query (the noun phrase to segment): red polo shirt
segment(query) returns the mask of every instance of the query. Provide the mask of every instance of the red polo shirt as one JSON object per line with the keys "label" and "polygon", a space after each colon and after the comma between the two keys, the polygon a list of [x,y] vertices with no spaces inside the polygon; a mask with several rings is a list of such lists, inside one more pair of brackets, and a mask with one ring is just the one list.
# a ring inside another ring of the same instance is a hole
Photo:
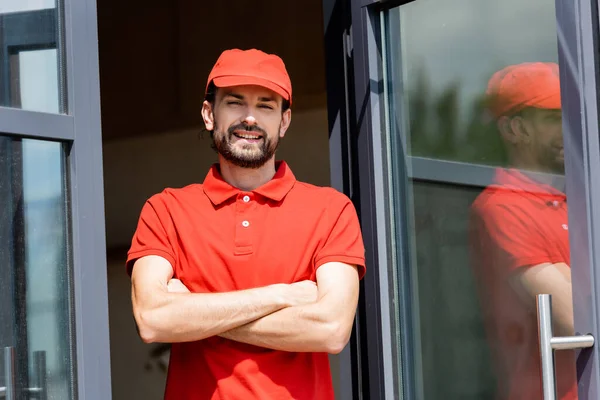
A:
{"label": "red polo shirt", "polygon": [[[280,162],[273,180],[252,191],[243,192],[223,180],[216,165],[211,168],[203,184],[195,184],[179,189],[167,189],[149,199],[143,208],[128,256],[127,265],[129,273],[135,260],[146,255],[160,255],[170,262],[176,276],[193,292],[211,293],[240,290],[280,283],[291,283],[316,277],[316,269],[328,262],[342,262],[358,265],[361,279],[365,272],[364,249],[358,219],[351,201],[344,195],[330,188],[321,188],[297,181],[285,162]],[[296,353],[272,350],[239,343],[216,336],[201,341],[173,344],[165,396],[166,400],[209,399],[245,400],[292,399],[305,400],[334,399],[327,353]]]}
{"label": "red polo shirt", "polygon": [[[564,193],[548,185],[539,183],[518,171],[498,169],[495,184],[485,189],[472,205],[471,236],[473,265],[479,288],[489,341],[495,361],[498,390],[498,400],[542,400],[537,318],[535,309],[525,307],[508,281],[511,274],[520,268],[525,268],[544,263],[570,263],[566,197]],[[556,356],[557,394],[559,399],[568,400],[577,399],[574,353],[567,351],[557,351]]]}

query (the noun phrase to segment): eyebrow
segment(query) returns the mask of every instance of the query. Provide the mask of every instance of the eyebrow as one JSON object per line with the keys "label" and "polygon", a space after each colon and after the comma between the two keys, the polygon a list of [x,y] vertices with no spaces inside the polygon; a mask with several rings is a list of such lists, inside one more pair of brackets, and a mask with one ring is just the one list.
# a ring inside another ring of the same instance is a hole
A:
{"label": "eyebrow", "polygon": [[233,97],[240,100],[242,100],[245,98],[242,95],[231,92],[227,93],[226,93],[224,97]]}
{"label": "eyebrow", "polygon": [[[225,97],[229,97],[227,96],[233,97],[239,100],[244,100],[244,96],[240,94],[232,92],[230,92],[225,94]],[[275,98],[266,96],[262,96],[264,97],[259,97],[259,99],[258,100],[262,102],[275,102]]]}

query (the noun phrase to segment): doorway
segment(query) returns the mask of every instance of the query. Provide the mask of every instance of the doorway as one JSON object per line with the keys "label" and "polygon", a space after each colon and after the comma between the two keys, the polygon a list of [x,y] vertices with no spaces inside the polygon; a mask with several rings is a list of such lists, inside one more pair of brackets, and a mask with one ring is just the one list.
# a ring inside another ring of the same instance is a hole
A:
{"label": "doorway", "polygon": [[[167,187],[180,187],[202,180],[217,156],[211,148],[209,135],[204,133],[200,111],[204,94],[205,81],[212,66],[222,51],[229,48],[256,48],[282,56],[292,80],[294,95],[292,124],[278,152],[278,158],[288,162],[299,180],[322,186],[330,185],[330,167],[324,57],[322,1],[284,2],[271,0],[223,2],[200,2],[189,0],[119,2],[115,0],[98,0],[99,46],[103,144],[111,356],[112,393],[114,399],[162,399],[168,360],[168,346],[143,344],[137,335],[131,313],[130,284],[124,268],[125,257],[142,206],[149,197]],[[331,358],[334,386],[338,386],[337,355]]]}

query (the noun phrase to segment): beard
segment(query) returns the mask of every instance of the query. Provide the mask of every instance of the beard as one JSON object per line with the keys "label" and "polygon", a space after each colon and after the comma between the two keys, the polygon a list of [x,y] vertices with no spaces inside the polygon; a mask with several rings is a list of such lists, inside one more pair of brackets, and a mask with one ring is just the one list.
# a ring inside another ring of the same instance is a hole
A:
{"label": "beard", "polygon": [[[265,130],[255,125],[249,125],[242,123],[231,126],[226,132],[221,132],[215,124],[214,128],[212,148],[226,160],[236,166],[243,168],[258,169],[267,163],[274,155],[279,145],[279,136],[276,136],[274,140],[269,137]],[[235,131],[257,132],[263,136],[258,143],[252,144],[245,144],[241,149],[234,147],[233,140]]]}
{"label": "beard", "polygon": [[543,167],[546,172],[548,172],[560,175],[564,175],[565,171],[564,156],[557,147],[549,146],[542,151],[539,157],[539,164]]}
{"label": "beard", "polygon": [[560,175],[564,175],[565,173],[565,165],[563,160],[554,160],[551,167],[551,171],[556,174]]}

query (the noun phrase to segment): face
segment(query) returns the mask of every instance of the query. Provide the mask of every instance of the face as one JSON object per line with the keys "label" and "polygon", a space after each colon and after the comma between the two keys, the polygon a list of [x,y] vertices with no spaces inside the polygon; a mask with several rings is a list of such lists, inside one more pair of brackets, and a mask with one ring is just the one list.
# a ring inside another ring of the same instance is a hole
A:
{"label": "face", "polygon": [[213,147],[223,159],[238,167],[255,169],[261,167],[273,159],[280,140],[285,134],[291,121],[291,110],[282,111],[282,97],[270,90],[257,86],[239,86],[228,88],[218,88],[215,99],[214,104],[204,101],[202,113],[207,130],[213,131]]}
{"label": "face", "polygon": [[512,142],[517,153],[521,159],[526,159],[527,163],[541,171],[551,172],[560,174],[564,173],[564,153],[562,129],[562,115],[561,110],[553,109],[539,109],[534,108],[523,110],[520,115],[511,119],[510,124],[510,141]]}
{"label": "face", "polygon": [[526,128],[530,134],[530,141],[532,152],[539,165],[551,172],[560,173],[564,173],[564,152],[562,128],[562,115],[561,110],[534,109],[524,116]]}

